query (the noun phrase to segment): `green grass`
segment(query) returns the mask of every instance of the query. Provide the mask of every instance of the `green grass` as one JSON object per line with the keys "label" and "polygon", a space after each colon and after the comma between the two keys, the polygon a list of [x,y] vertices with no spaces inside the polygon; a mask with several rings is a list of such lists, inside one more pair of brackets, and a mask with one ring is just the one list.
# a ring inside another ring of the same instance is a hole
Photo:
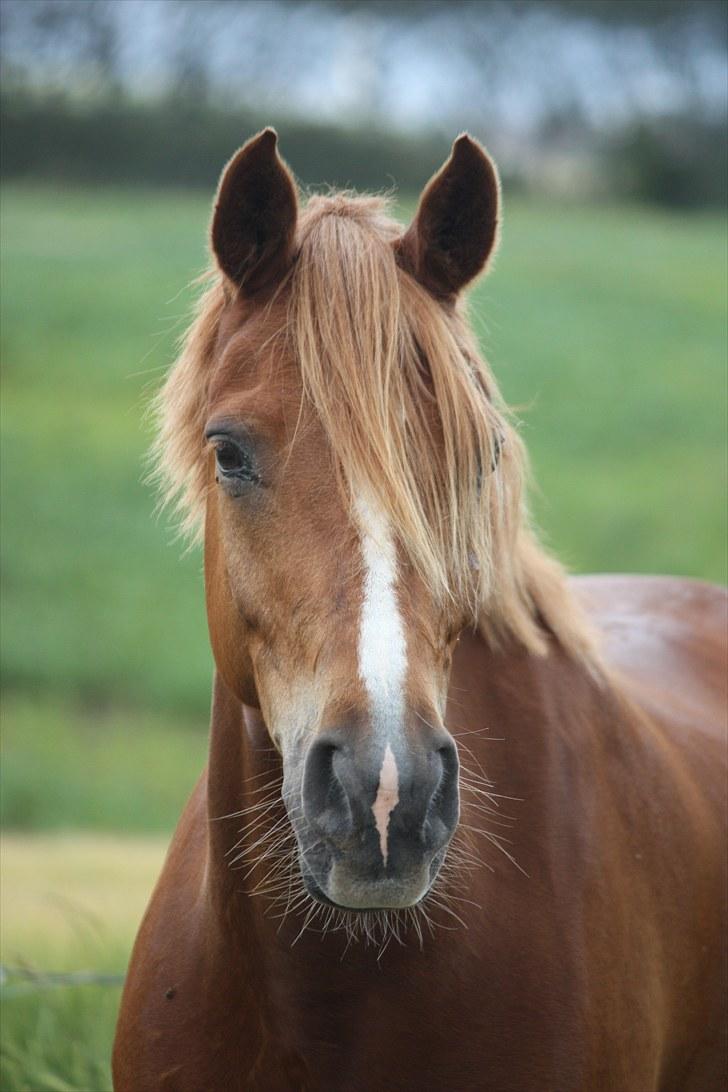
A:
{"label": "green grass", "polygon": [[538,485],[534,509],[553,549],[576,571],[623,571],[676,573],[720,581],[726,580],[726,454],[726,219],[716,216],[687,217],[641,209],[516,207],[505,222],[501,257],[493,274],[476,289],[473,311],[486,349],[511,403],[528,407],[522,419]]}
{"label": "green grass", "polygon": [[2,1052],[0,1059],[0,1090],[7,1092],[111,1092],[110,1053],[120,995],[120,988],[90,985],[53,990],[42,989],[32,994],[8,999],[3,1004]]}
{"label": "green grass", "polygon": [[[3,881],[1,896],[0,958],[5,966],[52,972],[87,970],[116,975],[123,973],[137,925],[163,860],[166,838],[122,838],[105,835],[12,835],[4,835],[2,851]],[[111,985],[39,986],[13,973],[0,988],[2,1003],[0,1087],[4,1092],[104,1092],[110,1088],[110,1053],[121,988]]]}
{"label": "green grass", "polygon": [[154,499],[142,483],[142,456],[148,442],[141,423],[147,397],[172,355],[176,335],[182,331],[189,298],[183,287],[204,266],[205,202],[187,197],[8,190],[2,200],[3,495],[3,577],[5,596],[2,653],[6,686],[97,701],[205,712],[208,706],[211,663],[206,640],[199,555],[180,557],[181,547],[169,548],[170,531],[152,519]]}
{"label": "green grass", "polygon": [[204,718],[193,720],[167,716],[154,711],[122,710],[114,707],[82,708],[61,702],[15,694],[5,700],[3,710],[4,771],[0,801],[0,818],[3,828],[31,830],[85,830],[170,833],[204,765],[207,748],[207,728]]}

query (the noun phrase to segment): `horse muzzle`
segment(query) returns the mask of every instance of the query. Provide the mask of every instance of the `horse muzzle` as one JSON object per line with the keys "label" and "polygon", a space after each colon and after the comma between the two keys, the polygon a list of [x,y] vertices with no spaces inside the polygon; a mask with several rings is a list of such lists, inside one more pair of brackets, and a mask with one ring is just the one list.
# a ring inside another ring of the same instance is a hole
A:
{"label": "horse muzzle", "polygon": [[325,730],[310,745],[304,759],[301,786],[302,820],[294,824],[299,844],[301,873],[309,892],[321,901],[348,909],[402,908],[416,904],[427,893],[439,869],[459,818],[458,759],[455,743],[445,728],[428,728],[409,740],[401,730],[362,736],[344,726]]}

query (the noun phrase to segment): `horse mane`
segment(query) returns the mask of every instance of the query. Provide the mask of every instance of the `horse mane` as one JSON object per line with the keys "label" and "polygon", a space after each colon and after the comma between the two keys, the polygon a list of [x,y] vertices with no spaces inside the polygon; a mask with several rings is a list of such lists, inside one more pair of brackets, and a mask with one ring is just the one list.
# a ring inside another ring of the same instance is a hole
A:
{"label": "horse mane", "polygon": [[[562,567],[542,549],[531,526],[524,498],[527,457],[490,370],[478,351],[461,306],[439,305],[396,261],[396,244],[403,228],[388,215],[385,198],[336,193],[311,197],[299,220],[297,257],[286,282],[288,301],[287,322],[279,335],[299,363],[304,396],[322,423],[338,468],[341,484],[351,499],[363,491],[386,510],[404,551],[438,601],[455,600],[492,645],[514,641],[535,654],[545,654],[551,636],[572,656],[593,666],[596,657],[590,628],[569,590]],[[204,429],[217,333],[230,285],[216,271],[201,299],[178,358],[155,402],[158,431],[152,453],[164,503],[171,502],[179,511],[185,531],[200,535],[206,490]]]}

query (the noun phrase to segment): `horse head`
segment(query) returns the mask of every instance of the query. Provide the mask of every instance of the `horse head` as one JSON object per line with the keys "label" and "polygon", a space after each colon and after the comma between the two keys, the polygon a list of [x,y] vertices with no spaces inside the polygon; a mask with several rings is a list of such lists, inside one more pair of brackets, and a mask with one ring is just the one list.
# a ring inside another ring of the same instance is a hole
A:
{"label": "horse head", "polygon": [[[458,751],[444,721],[451,653],[464,626],[478,623],[486,606],[493,624],[519,628],[516,534],[520,487],[519,450],[460,310],[459,293],[488,263],[498,235],[499,186],[496,170],[483,149],[466,135],[456,140],[450,158],[425,189],[412,224],[405,232],[386,215],[382,199],[339,194],[312,197],[302,210],[295,182],[278,153],[276,133],[267,129],[240,149],[223,172],[212,219],[211,243],[219,272],[202,316],[165,395],[162,443],[188,501],[203,507],[207,609],[214,657],[223,681],[269,734],[283,761],[283,798],[296,836],[299,865],[307,890],[317,899],[347,908],[408,907],[426,894],[443,860],[459,816]],[[521,631],[532,625],[530,610],[521,607]]]}

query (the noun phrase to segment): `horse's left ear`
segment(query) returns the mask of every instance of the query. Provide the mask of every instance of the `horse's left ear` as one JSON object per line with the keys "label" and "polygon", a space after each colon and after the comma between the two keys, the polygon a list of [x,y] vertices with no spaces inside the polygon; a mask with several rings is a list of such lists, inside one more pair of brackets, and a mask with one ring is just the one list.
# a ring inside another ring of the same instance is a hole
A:
{"label": "horse's left ear", "polygon": [[399,263],[434,295],[440,298],[454,298],[462,288],[483,270],[495,248],[498,235],[500,188],[497,169],[481,145],[464,133],[454,142],[450,158],[428,184],[422,195],[416,215],[411,225],[396,247]]}
{"label": "horse's left ear", "polygon": [[247,295],[271,288],[282,278],[292,263],[298,204],[295,184],[291,174],[277,152],[277,134],[270,127],[249,140],[236,154],[224,169],[217,194],[211,228],[212,247],[222,271]]}

